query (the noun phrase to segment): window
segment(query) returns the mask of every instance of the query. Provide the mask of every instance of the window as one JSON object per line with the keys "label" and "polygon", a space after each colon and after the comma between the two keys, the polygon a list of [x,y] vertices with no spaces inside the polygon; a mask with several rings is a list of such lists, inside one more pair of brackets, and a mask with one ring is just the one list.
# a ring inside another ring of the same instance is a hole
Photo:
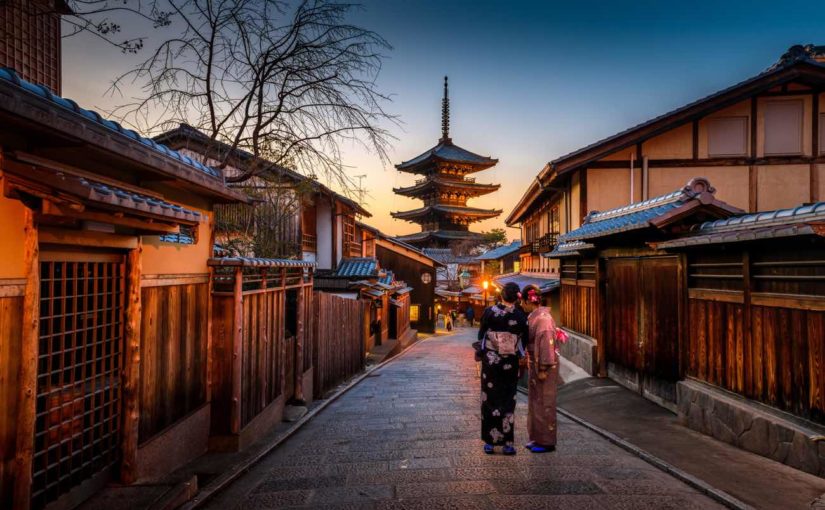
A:
{"label": "window", "polygon": [[521,261],[517,260],[513,262],[513,272],[517,272],[516,273],[520,272],[520,262]]}
{"label": "window", "polygon": [[734,156],[745,156],[747,152],[748,117],[721,117],[709,119],[707,132],[708,140],[708,155],[711,157]]}
{"label": "window", "polygon": [[764,155],[789,155],[802,154],[802,134],[803,102],[799,100],[786,101],[770,101],[765,104],[764,124],[765,128]]}
{"label": "window", "polygon": [[416,304],[411,304],[409,310],[410,322],[418,322],[419,320],[419,315],[420,305]]}

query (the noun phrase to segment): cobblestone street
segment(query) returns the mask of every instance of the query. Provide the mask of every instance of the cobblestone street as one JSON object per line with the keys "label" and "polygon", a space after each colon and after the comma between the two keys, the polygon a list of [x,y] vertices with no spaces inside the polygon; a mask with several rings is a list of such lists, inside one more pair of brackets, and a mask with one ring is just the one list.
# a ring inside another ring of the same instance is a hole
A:
{"label": "cobblestone street", "polygon": [[[470,346],[474,330],[462,330],[452,336],[432,338],[415,345],[410,352],[376,371],[320,413],[301,430],[208,504],[208,508],[421,508],[474,508],[635,509],[648,508],[665,509],[722,508],[713,501],[578,424],[560,417],[558,450],[550,454],[531,454],[522,448],[515,457],[483,455],[479,434],[478,380]],[[518,445],[525,443],[526,400],[520,395],[516,431]]]}

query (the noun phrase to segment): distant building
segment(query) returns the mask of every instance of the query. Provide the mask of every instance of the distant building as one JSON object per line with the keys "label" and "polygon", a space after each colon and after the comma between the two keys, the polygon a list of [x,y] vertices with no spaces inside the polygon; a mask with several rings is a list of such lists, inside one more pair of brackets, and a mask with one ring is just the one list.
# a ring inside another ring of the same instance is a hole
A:
{"label": "distant building", "polygon": [[515,240],[510,243],[490,250],[476,257],[481,264],[480,270],[482,274],[488,274],[497,275],[516,272],[520,271],[519,251],[521,244],[521,240]]}
{"label": "distant building", "polygon": [[395,166],[399,171],[423,175],[414,185],[393,190],[396,194],[421,199],[425,206],[412,210],[392,213],[393,217],[422,225],[422,232],[398,237],[402,241],[421,247],[444,247],[453,242],[480,240],[480,234],[469,230],[469,225],[474,222],[499,216],[502,211],[497,209],[481,209],[468,206],[467,201],[472,198],[491,193],[499,189],[499,185],[478,183],[467,175],[487,169],[497,164],[498,160],[478,155],[453,144],[449,134],[449,102],[447,80],[445,76],[444,95],[442,106],[442,136],[437,145],[419,156]]}

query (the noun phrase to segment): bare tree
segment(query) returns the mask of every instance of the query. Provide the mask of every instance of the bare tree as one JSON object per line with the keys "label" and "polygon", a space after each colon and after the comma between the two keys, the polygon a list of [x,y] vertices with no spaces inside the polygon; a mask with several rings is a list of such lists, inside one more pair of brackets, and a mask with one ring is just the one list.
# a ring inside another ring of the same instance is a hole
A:
{"label": "bare tree", "polygon": [[[344,142],[359,144],[376,154],[384,162],[388,162],[387,151],[391,137],[385,126],[397,120],[383,109],[390,97],[378,90],[375,81],[389,45],[379,34],[349,23],[356,5],[323,0],[301,0],[293,3],[277,0],[155,0],[149,8],[152,13],[168,13],[164,18],[172,28],[179,27],[178,35],[161,41],[140,65],[113,81],[112,92],[137,84],[141,89],[140,97],[119,107],[114,114],[126,123],[147,132],[164,131],[184,122],[197,128],[212,140],[254,154],[253,163],[226,176],[229,182],[241,183],[282,166],[291,166],[307,175],[321,174],[346,190],[355,188],[342,163],[341,147]],[[228,165],[219,153],[207,155],[221,167]]]}

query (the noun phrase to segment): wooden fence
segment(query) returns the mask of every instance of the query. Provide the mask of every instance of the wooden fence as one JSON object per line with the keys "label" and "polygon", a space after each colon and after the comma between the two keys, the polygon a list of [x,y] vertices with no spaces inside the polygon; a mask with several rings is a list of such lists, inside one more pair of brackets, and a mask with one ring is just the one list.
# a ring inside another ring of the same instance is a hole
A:
{"label": "wooden fence", "polygon": [[212,435],[238,435],[276,401],[282,406],[290,398],[302,399],[301,386],[307,311],[313,304],[306,298],[313,296],[306,291],[312,287],[312,277],[305,264],[299,262],[261,259],[212,259],[210,265],[216,266],[213,280]]}
{"label": "wooden fence", "polygon": [[601,315],[598,309],[596,281],[597,281],[597,263],[596,259],[584,260],[574,258],[561,260],[561,281],[562,287],[560,293],[561,325],[587,336],[596,338],[600,336],[600,325]]}
{"label": "wooden fence", "polygon": [[778,247],[751,251],[731,250],[690,255],[689,261],[689,334],[685,352],[687,375],[814,421],[825,424],[825,260],[820,249]]}
{"label": "wooden fence", "polygon": [[365,330],[364,326],[370,315],[370,301],[343,298],[329,293],[315,292],[313,297],[315,316],[313,322],[314,351],[313,355],[314,381],[314,393],[316,398],[321,397],[326,392],[345,379],[355,374],[364,368],[365,352]]}

